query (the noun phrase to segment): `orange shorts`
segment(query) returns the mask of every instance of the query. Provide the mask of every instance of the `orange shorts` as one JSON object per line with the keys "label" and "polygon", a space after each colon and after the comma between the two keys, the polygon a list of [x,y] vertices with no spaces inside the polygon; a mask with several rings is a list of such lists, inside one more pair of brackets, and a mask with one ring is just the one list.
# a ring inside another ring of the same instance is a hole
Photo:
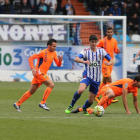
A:
{"label": "orange shorts", "polygon": [[110,77],[111,76],[112,68],[113,70],[113,65],[107,66],[108,65],[103,65],[102,68],[103,77]]}
{"label": "orange shorts", "polygon": [[37,84],[39,88],[41,84],[45,81],[49,79],[50,79],[48,75],[46,74],[40,73],[42,74],[37,73],[34,77],[31,83],[32,84]]}

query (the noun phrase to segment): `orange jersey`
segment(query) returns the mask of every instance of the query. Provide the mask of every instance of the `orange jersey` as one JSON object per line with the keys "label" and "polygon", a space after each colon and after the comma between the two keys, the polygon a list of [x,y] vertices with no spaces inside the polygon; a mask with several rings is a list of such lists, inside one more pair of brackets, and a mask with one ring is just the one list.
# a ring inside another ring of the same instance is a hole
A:
{"label": "orange jersey", "polygon": [[114,92],[116,96],[118,96],[122,95],[122,93],[123,89],[122,91],[123,88],[127,90],[128,94],[131,93],[135,96],[137,96],[138,91],[138,87],[134,87],[132,86],[133,80],[129,78],[126,78],[118,80],[115,82],[113,82],[104,86],[105,87],[110,87]]}
{"label": "orange jersey", "polygon": [[103,47],[111,57],[113,59],[114,55],[114,51],[117,55],[118,52],[118,48],[116,39],[112,38],[110,39],[112,40],[108,40],[106,36],[105,38],[101,39],[97,45],[97,47]]}
{"label": "orange jersey", "polygon": [[56,51],[52,52],[48,51],[48,49],[43,49],[45,50],[40,50],[42,51],[37,54],[35,54],[31,56],[28,58],[30,67],[31,69],[34,68],[33,61],[35,59],[37,59],[36,69],[38,70],[39,69],[41,73],[42,73],[46,74],[51,65],[53,61],[54,60],[57,66],[60,67],[61,65],[61,61],[59,61],[59,59],[57,57]]}

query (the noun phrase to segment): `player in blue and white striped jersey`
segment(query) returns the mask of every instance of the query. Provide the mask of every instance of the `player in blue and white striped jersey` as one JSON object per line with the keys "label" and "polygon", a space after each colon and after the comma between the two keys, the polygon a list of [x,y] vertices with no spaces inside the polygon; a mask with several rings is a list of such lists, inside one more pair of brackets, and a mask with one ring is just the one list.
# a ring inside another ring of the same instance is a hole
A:
{"label": "player in blue and white striped jersey", "polygon": [[87,48],[81,51],[81,53],[75,58],[75,62],[82,63],[86,64],[85,65],[85,70],[83,73],[83,79],[81,80],[79,88],[75,93],[73,97],[72,101],[70,105],[65,111],[66,114],[70,113],[73,108],[74,105],[86,88],[90,85],[89,90],[89,98],[83,106],[83,112],[85,115],[89,115],[86,110],[87,108],[91,106],[98,91],[99,86],[101,81],[101,71],[103,58],[105,57],[109,62],[105,61],[104,63],[109,66],[110,64],[111,66],[114,62],[111,58],[109,54],[102,48],[95,47],[97,46],[98,40],[97,36],[93,35],[92,34],[89,38],[90,48]]}

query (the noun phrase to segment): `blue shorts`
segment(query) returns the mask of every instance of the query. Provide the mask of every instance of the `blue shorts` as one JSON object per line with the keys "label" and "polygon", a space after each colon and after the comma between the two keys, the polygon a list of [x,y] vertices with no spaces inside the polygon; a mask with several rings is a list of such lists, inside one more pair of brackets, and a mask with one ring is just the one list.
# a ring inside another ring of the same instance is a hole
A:
{"label": "blue shorts", "polygon": [[85,78],[83,78],[80,83],[85,83],[87,86],[87,88],[90,84],[89,91],[91,92],[96,95],[97,95],[97,91],[98,93],[100,83],[98,83],[87,77]]}

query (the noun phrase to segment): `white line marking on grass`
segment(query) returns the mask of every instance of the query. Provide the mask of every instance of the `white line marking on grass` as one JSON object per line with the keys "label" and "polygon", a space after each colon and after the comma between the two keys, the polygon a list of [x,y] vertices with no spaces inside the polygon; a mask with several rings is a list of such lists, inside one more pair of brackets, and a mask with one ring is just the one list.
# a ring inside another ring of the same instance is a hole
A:
{"label": "white line marking on grass", "polygon": [[[85,117],[81,117],[77,116],[79,117],[0,117],[2,119],[48,119],[46,118],[51,119],[64,119],[77,118],[84,118],[85,120]],[[103,119],[108,118],[131,118],[129,119],[134,118],[140,118],[140,117],[100,117],[92,116],[95,118],[105,118]],[[93,117],[86,117],[86,119],[91,118]]]}

